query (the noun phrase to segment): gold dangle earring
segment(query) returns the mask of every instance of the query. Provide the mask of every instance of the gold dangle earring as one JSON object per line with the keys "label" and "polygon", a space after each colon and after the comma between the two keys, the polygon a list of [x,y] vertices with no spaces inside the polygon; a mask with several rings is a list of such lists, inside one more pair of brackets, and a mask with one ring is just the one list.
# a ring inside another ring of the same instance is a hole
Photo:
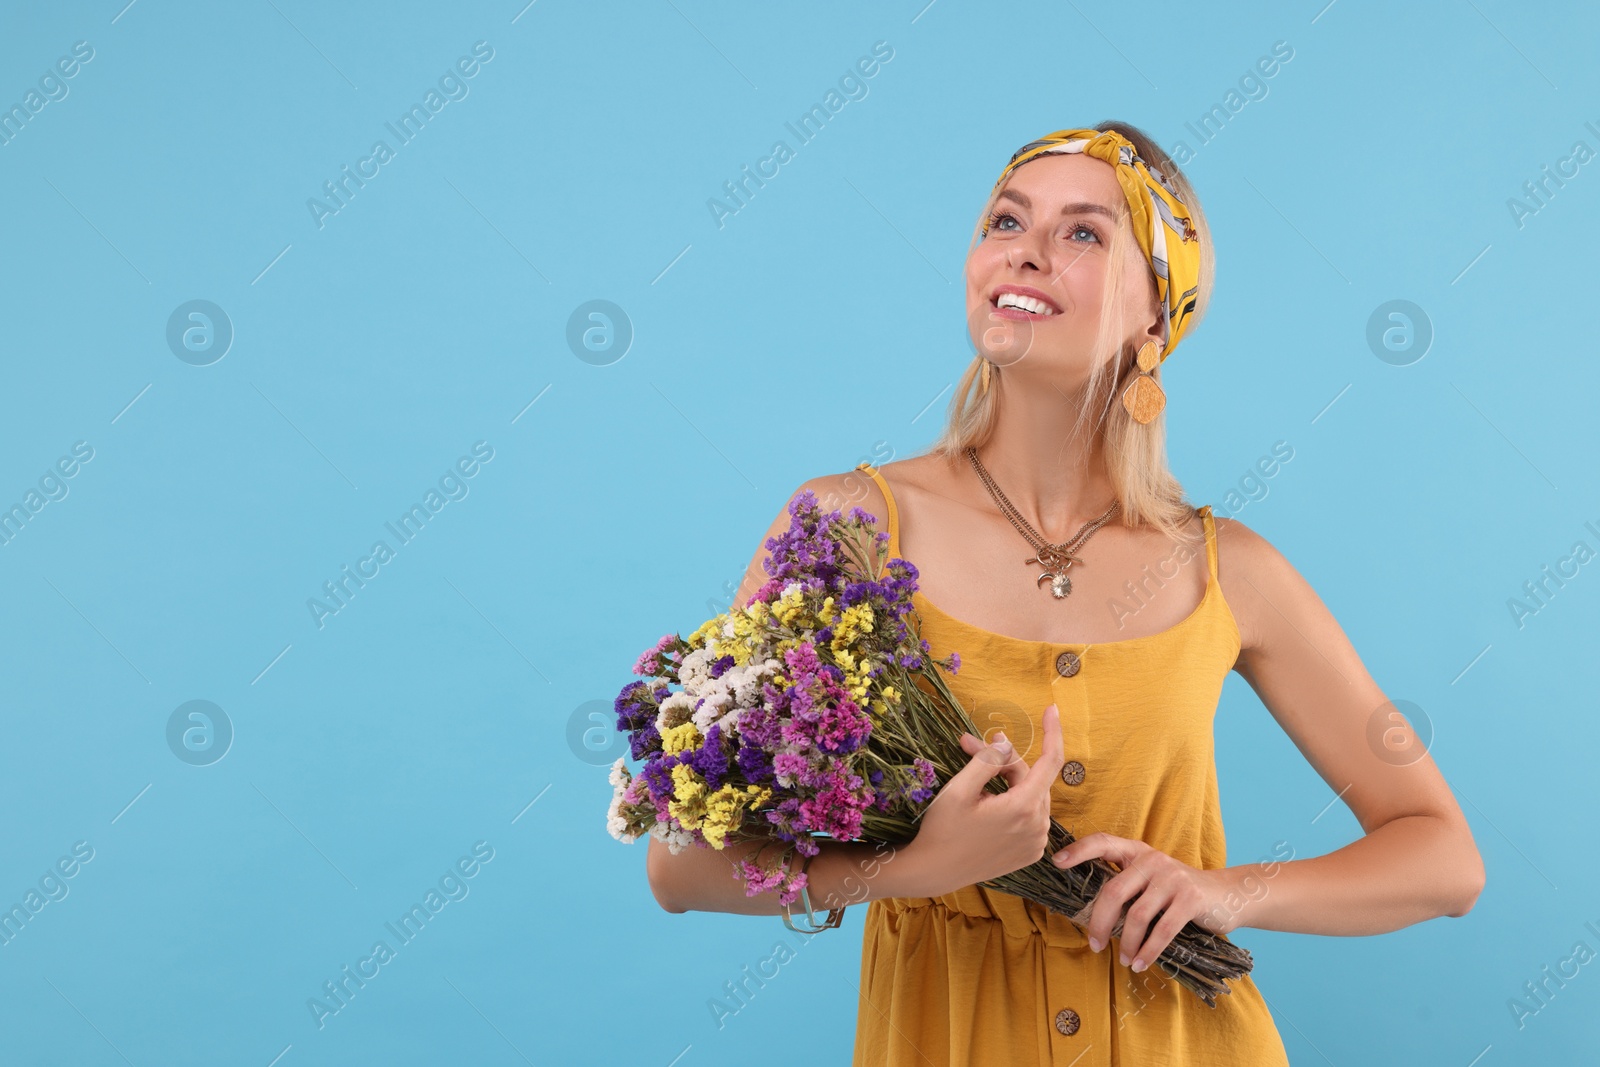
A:
{"label": "gold dangle earring", "polygon": [[1147,341],[1139,350],[1136,361],[1138,372],[1122,394],[1122,403],[1131,416],[1141,424],[1148,424],[1162,412],[1166,403],[1166,396],[1151,372],[1160,364],[1159,351],[1154,341]]}

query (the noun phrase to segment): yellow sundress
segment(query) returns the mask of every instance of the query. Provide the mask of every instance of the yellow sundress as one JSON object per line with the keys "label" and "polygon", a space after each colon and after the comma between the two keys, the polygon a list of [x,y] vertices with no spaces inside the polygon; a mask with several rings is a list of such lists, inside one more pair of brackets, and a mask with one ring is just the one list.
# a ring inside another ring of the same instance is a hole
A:
{"label": "yellow sundress", "polygon": [[[1118,938],[1096,954],[1072,921],[1021,898],[972,885],[938,897],[879,898],[869,904],[865,920],[853,1067],[1096,1067],[1167,1064],[1189,1067],[1273,1067],[1289,1063],[1271,1012],[1250,975],[1232,982],[1213,1008],[1153,966],[1139,973],[1120,963]],[[1199,869],[1227,865],[1211,728],[1221,689],[1241,647],[1238,627],[1219,586],[1214,518],[1209,506],[1202,508],[1209,579],[1204,597],[1188,618],[1155,635],[1112,642],[1064,644],[1007,637],[956,620],[917,592],[913,597],[933,656],[961,653],[961,668],[948,682],[981,729],[1001,724],[1029,764],[1042,750],[1042,714],[1047,704],[1057,704],[1067,761],[1053,791],[1052,815],[1079,838],[1100,830],[1147,843]],[[897,507],[887,482],[871,464],[860,463],[885,496],[890,556],[900,556]]]}

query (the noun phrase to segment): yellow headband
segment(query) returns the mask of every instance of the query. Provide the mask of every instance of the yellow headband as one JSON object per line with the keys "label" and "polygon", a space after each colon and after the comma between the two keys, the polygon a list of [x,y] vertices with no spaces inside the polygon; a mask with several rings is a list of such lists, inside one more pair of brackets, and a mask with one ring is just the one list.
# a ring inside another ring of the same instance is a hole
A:
{"label": "yellow headband", "polygon": [[[1136,240],[1155,277],[1163,318],[1164,343],[1160,355],[1163,362],[1183,337],[1197,300],[1200,245],[1188,211],[1164,175],[1141,159],[1132,143],[1116,130],[1063,129],[1031,142],[1015,153],[995,184],[996,190],[1020,166],[1046,154],[1075,153],[1091,156],[1111,165],[1130,209],[1132,227]],[[982,233],[986,236],[990,224],[985,220]]]}

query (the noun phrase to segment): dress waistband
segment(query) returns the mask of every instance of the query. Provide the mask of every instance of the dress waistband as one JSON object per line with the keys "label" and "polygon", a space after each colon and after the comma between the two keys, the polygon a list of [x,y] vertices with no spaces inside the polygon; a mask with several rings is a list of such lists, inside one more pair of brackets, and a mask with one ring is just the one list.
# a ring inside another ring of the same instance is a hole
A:
{"label": "dress waistband", "polygon": [[1009,935],[1042,937],[1048,946],[1088,950],[1087,934],[1069,919],[1039,904],[1008,893],[973,885],[935,897],[885,897],[878,900],[887,910],[897,913],[929,908],[940,909],[972,918],[1000,922]]}

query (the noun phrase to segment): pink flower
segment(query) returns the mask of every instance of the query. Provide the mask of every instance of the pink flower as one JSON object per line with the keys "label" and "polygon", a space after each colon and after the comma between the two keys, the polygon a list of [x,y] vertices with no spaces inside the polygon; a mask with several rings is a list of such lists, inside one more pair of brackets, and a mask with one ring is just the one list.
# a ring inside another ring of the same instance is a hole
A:
{"label": "pink flower", "polygon": [[808,877],[807,873],[802,872],[789,880],[779,896],[779,903],[786,906],[794,903],[798,898],[801,889],[807,887]]}
{"label": "pink flower", "polygon": [[638,658],[633,666],[632,671],[635,675],[653,676],[661,674],[659,656],[676,641],[676,634],[669,633],[660,638],[653,647],[647,650]]}
{"label": "pink flower", "polygon": [[776,775],[800,781],[804,781],[811,764],[805,755],[794,753],[780,753],[773,758],[773,768]]}

